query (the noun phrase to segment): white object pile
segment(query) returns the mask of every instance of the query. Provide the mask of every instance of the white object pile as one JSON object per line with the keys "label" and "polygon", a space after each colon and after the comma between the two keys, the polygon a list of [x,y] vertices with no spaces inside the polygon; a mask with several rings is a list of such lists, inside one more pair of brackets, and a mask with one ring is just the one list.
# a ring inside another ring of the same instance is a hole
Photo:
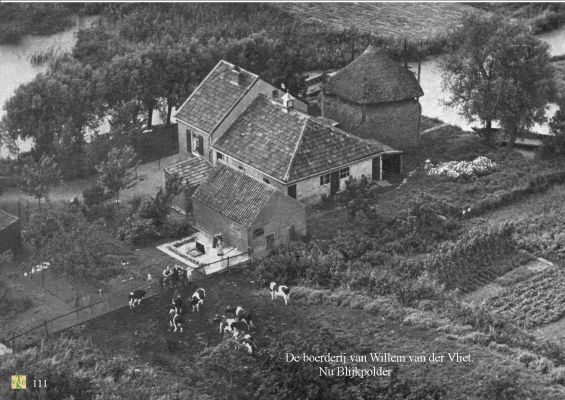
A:
{"label": "white object pile", "polygon": [[29,274],[26,272],[24,272],[24,277],[30,276],[30,278],[33,274],[38,273],[44,270],[46,270],[50,267],[50,263],[48,262],[43,262],[33,267],[32,268]]}
{"label": "white object pile", "polygon": [[454,161],[439,163],[435,166],[429,159],[425,161],[424,169],[427,175],[434,176],[443,176],[455,179],[460,178],[469,178],[475,176],[482,176],[490,174],[499,165],[486,157],[480,156],[472,161]]}

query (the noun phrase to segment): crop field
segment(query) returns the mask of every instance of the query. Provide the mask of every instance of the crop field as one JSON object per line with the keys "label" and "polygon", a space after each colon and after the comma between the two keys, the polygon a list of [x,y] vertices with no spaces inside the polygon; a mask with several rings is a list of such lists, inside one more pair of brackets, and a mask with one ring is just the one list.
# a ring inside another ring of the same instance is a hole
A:
{"label": "crop field", "polygon": [[478,11],[477,9],[467,5],[452,3],[361,3],[327,3],[276,3],[279,8],[300,16],[305,19],[328,23],[339,29],[354,27],[362,31],[374,34],[381,37],[390,37],[398,39],[406,38],[413,41],[431,39],[445,33],[452,26],[458,23],[465,12]]}
{"label": "crop field", "polygon": [[488,303],[493,310],[508,317],[524,328],[531,328],[553,322],[565,316],[565,270],[561,269],[553,270],[532,277],[516,284],[508,288],[502,293],[492,298]]}
{"label": "crop field", "polygon": [[[201,313],[184,312],[187,322],[186,331],[181,335],[168,332],[166,312],[170,296],[151,298],[132,311],[124,308],[92,321],[83,329],[83,334],[91,338],[94,345],[109,355],[119,354],[136,359],[143,363],[148,362],[168,375],[168,379],[182,386],[196,383],[185,382],[180,365],[186,365],[208,346],[215,346],[222,341],[217,324],[212,322],[214,314],[219,313],[227,304],[244,306],[254,312],[257,328],[254,334],[259,347],[276,340],[283,333],[294,330],[314,337],[322,331],[328,331],[342,342],[342,347],[334,351],[355,354],[384,351],[399,354],[443,353],[450,352],[470,353],[473,359],[473,367],[463,364],[442,363],[434,364],[400,364],[400,376],[436,382],[443,385],[447,391],[447,398],[465,398],[472,395],[476,389],[475,384],[470,377],[475,368],[490,367],[505,364],[517,369],[521,378],[530,383],[541,398],[560,398],[548,395],[541,397],[545,390],[542,376],[525,369],[518,363],[488,349],[452,341],[431,330],[403,325],[364,311],[327,305],[306,305],[292,300],[286,308],[281,300],[272,303],[267,290],[253,280],[253,274],[243,270],[208,277],[199,284],[207,290],[207,296]],[[214,393],[214,387],[199,388],[215,398],[222,397],[226,393]],[[184,289],[184,295],[191,294],[195,287]],[[461,383],[457,385],[449,384],[455,381]]]}

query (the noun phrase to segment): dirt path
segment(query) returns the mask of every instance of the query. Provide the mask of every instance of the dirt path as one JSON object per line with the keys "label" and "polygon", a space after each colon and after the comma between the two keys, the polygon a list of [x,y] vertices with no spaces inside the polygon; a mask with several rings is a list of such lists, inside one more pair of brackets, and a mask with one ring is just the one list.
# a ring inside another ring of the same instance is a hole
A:
{"label": "dirt path", "polygon": [[[120,197],[122,201],[126,201],[136,196],[147,196],[154,195],[160,186],[164,186],[165,181],[164,174],[164,168],[185,159],[184,155],[176,154],[157,161],[141,164],[137,170],[138,180],[134,186],[121,192]],[[75,197],[82,198],[82,191],[86,188],[96,183],[96,175],[87,179],[82,179],[66,182],[62,182],[59,186],[52,188],[49,194],[50,201],[54,201],[71,200]],[[24,204],[29,203],[31,207],[37,207],[37,200],[31,196],[25,194],[20,188],[14,187],[9,187],[0,196],[0,206],[10,212],[17,214],[17,204],[20,199]]]}

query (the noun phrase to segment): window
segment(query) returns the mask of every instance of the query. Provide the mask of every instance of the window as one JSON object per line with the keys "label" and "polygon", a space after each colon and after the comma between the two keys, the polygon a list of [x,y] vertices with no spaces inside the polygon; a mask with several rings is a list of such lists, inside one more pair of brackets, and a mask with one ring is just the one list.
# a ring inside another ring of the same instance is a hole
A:
{"label": "window", "polygon": [[217,160],[222,160],[223,158],[223,154],[219,152],[216,152],[216,156]]}
{"label": "window", "polygon": [[350,176],[350,171],[349,167],[346,167],[339,170],[339,178],[342,179],[346,178]]}
{"label": "window", "polygon": [[287,194],[292,198],[296,199],[297,197],[297,187],[295,183],[294,185],[287,186]]}
{"label": "window", "polygon": [[326,185],[330,183],[330,174],[320,175],[320,186],[322,186]]}
{"label": "window", "polygon": [[263,178],[264,183],[269,184],[270,184],[270,180],[266,178]]}
{"label": "window", "polygon": [[264,229],[262,228],[256,228],[252,233],[253,238],[257,238],[264,235]]}

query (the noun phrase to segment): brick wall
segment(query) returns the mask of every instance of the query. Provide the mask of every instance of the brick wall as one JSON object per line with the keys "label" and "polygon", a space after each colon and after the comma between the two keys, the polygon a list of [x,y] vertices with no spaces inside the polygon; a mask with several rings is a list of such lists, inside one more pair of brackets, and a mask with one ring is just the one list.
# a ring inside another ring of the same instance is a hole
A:
{"label": "brick wall", "polygon": [[214,235],[221,232],[225,241],[229,246],[238,248],[238,252],[246,252],[248,249],[247,234],[247,229],[220,214],[216,212],[199,202],[193,200],[193,216],[195,228],[204,232],[210,235]]}
{"label": "brick wall", "polygon": [[[297,182],[297,199],[307,204],[315,204],[321,201],[323,195],[330,196],[330,183],[320,186],[320,175]],[[370,180],[372,176],[372,159],[367,159],[348,166],[350,169],[350,176],[359,179],[363,174]],[[345,190],[345,181],[349,178],[340,179],[340,190]]]}
{"label": "brick wall", "polygon": [[[306,221],[306,213],[304,205],[281,193],[272,199],[262,210],[253,223],[248,232],[248,236],[250,241],[250,245],[253,249],[253,257],[258,258],[265,257],[268,253],[266,246],[266,236],[270,234],[274,234],[274,246],[287,245],[290,241],[293,234],[298,237],[305,236],[307,232]],[[263,234],[255,239],[253,236],[253,231],[258,228],[263,228]]]}
{"label": "brick wall", "polygon": [[421,108],[419,102],[408,100],[399,102],[370,105],[362,105],[345,101],[333,95],[323,94],[322,109],[323,116],[334,120],[340,123],[339,127],[361,137],[379,140],[383,143],[400,149],[418,144],[418,124]]}

